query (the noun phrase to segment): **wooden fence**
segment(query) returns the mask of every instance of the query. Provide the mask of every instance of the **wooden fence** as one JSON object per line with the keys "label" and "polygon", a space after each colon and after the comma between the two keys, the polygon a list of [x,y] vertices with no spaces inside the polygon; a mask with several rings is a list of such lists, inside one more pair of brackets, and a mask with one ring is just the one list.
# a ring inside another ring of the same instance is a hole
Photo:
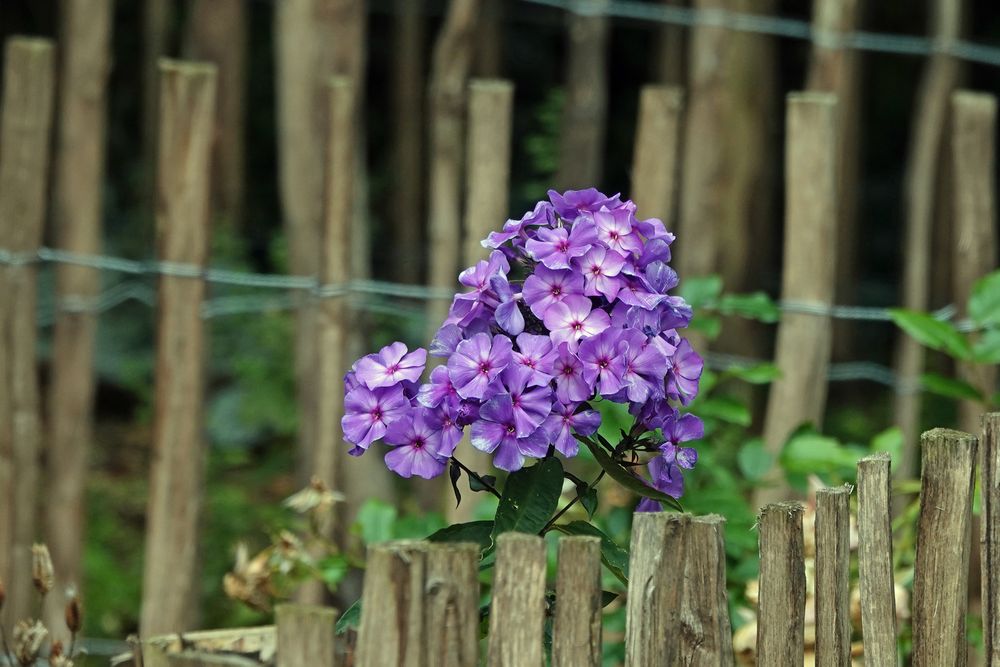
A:
{"label": "wooden fence", "polygon": [[[480,608],[480,546],[402,540],[369,547],[357,637],[334,637],[335,611],[320,607],[290,604],[277,608],[277,628],[193,634],[148,642],[144,647],[145,667],[257,665],[256,659],[211,655],[206,646],[267,658],[275,653],[278,667],[415,665],[469,667],[480,664],[480,630],[488,617],[485,663],[492,667],[543,665],[549,649],[554,667],[584,667],[602,665],[601,538],[578,536],[560,538],[554,583],[547,580],[546,542],[538,535],[509,533],[498,536],[489,610]],[[983,624],[987,665],[1000,661],[1000,412],[983,416],[982,537],[970,535],[980,438],[954,430],[934,429],[921,436],[922,472],[912,593],[912,665],[967,665],[966,623],[970,554],[976,542],[981,542]],[[723,517],[665,513],[641,513],[634,516],[626,598],[625,665],[735,665],[727,591]],[[779,501],[761,508],[758,525],[760,562],[756,663],[770,667],[804,665],[807,590],[802,504]],[[896,666],[898,635],[890,517],[890,459],[884,454],[867,457],[858,463],[857,506],[858,554],[864,665]],[[849,665],[858,652],[850,620],[852,486],[821,489],[816,495],[814,605],[815,665]]]}

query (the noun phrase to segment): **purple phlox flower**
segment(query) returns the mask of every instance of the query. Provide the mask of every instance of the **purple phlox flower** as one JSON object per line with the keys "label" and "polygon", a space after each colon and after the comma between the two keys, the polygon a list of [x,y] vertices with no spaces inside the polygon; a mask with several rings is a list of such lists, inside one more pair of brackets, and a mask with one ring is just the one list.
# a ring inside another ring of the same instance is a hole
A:
{"label": "purple phlox flower", "polygon": [[574,403],[590,399],[594,395],[593,386],[584,379],[584,367],[582,362],[570,351],[567,343],[560,343],[556,349],[557,356],[553,364],[553,373],[556,384],[556,395],[559,401],[565,404]]}
{"label": "purple phlox flower", "polygon": [[459,282],[473,290],[456,295],[445,323],[456,324],[465,327],[478,319],[488,317],[499,303],[497,296],[492,290],[492,279],[497,276],[505,277],[510,268],[507,258],[500,251],[493,251],[488,260],[483,260],[463,271],[459,277]]}
{"label": "purple phlox flower", "polygon": [[673,413],[674,409],[668,402],[666,398],[652,396],[644,402],[634,402],[629,404],[629,412],[635,417],[637,422],[641,423],[647,430],[651,430],[659,428],[663,425],[666,418]]}
{"label": "purple phlox flower", "polygon": [[434,368],[431,373],[429,383],[421,385],[416,398],[419,404],[428,408],[436,408],[444,402],[449,405],[456,405],[461,400],[451,380],[447,367],[442,365]]}
{"label": "purple phlox flower", "polygon": [[412,416],[398,420],[390,425],[385,436],[385,443],[393,447],[385,454],[385,461],[388,468],[403,477],[408,478],[415,475],[427,479],[435,477],[444,471],[448,458],[439,452],[441,431],[433,427],[433,421],[426,419],[424,410],[416,410]]}
{"label": "purple phlox flower", "polygon": [[587,408],[581,409],[575,404],[556,403],[553,407],[552,412],[545,420],[544,426],[551,442],[559,452],[568,457],[576,456],[579,449],[579,443],[573,436],[573,432],[583,436],[589,436],[596,432],[601,422],[601,416],[597,411]]}
{"label": "purple phlox flower", "polygon": [[664,295],[670,290],[677,286],[679,282],[678,274],[668,265],[664,262],[660,261],[655,261],[648,264],[645,269],[643,277],[643,282],[649,291]]}
{"label": "purple phlox flower", "polygon": [[480,260],[477,264],[462,271],[459,276],[459,282],[463,285],[472,288],[473,292],[460,295],[468,299],[474,299],[478,293],[486,291],[490,286],[490,279],[497,275],[505,275],[511,270],[507,259],[501,252],[493,251],[487,260]]}
{"label": "purple phlox flower", "polygon": [[617,300],[629,306],[634,306],[647,311],[652,311],[658,304],[664,300],[665,296],[649,290],[647,285],[641,280],[634,277],[625,277],[622,282],[620,291],[617,294]]}
{"label": "purple phlox flower", "polygon": [[583,375],[588,384],[595,385],[599,394],[607,396],[612,395],[619,391],[623,385],[622,375],[625,369],[624,353],[628,345],[621,336],[621,330],[607,329],[597,335],[586,338],[580,344],[577,355],[584,367]]}
{"label": "purple phlox flower", "polygon": [[342,428],[346,440],[356,446],[349,451],[353,455],[358,456],[368,449],[371,443],[383,437],[391,424],[405,415],[412,407],[403,394],[402,388],[398,386],[379,388],[372,390],[360,385],[345,396],[345,414],[342,420]]}
{"label": "purple phlox flower", "polygon": [[440,432],[440,438],[438,448],[439,454],[446,457],[451,456],[454,452],[463,435],[463,426],[459,424],[460,404],[450,404],[446,402],[433,409],[425,411],[424,415],[430,427]]}
{"label": "purple phlox flower", "polygon": [[482,398],[488,386],[511,361],[512,343],[506,336],[496,335],[491,339],[488,334],[479,333],[471,338],[460,343],[448,362],[449,375],[459,395],[463,398]]}
{"label": "purple phlox flower", "polygon": [[548,387],[533,387],[528,384],[531,372],[513,364],[505,369],[501,376],[503,386],[505,390],[511,397],[518,437],[525,437],[539,427],[551,411],[553,391]]}
{"label": "purple phlox flower", "polygon": [[539,229],[535,239],[529,239],[526,243],[526,251],[534,258],[550,269],[568,269],[570,259],[584,255],[597,240],[597,233],[593,225],[585,224],[581,220],[569,230],[565,227]]}
{"label": "purple phlox flower", "polygon": [[668,362],[667,357],[656,344],[650,343],[642,332],[633,329],[624,331],[622,336],[627,343],[623,356],[624,368],[622,374],[622,382],[625,387],[628,400],[634,402],[645,402],[651,396],[662,395],[663,379],[666,373]]}
{"label": "purple phlox flower", "polygon": [[516,340],[518,349],[511,354],[515,366],[528,372],[527,386],[545,386],[553,379],[552,372],[553,364],[558,356],[548,336],[521,333]]}
{"label": "purple phlox flower", "polygon": [[594,246],[586,255],[574,261],[583,275],[585,283],[584,294],[591,296],[604,295],[609,301],[613,301],[622,285],[622,280],[617,277],[625,263],[624,258],[619,254],[602,246]]}
{"label": "purple phlox flower", "polygon": [[584,279],[579,273],[565,270],[554,270],[541,266],[537,266],[533,274],[527,277],[523,285],[522,296],[534,315],[540,319],[544,319],[546,313],[553,304],[558,303],[570,296],[582,296],[584,292]]}
{"label": "purple phlox flower", "polygon": [[684,450],[683,458],[685,461],[690,460],[690,466],[681,462],[681,456],[678,457],[678,463],[687,468],[692,468],[697,459],[697,454],[694,449],[678,447],[680,443],[698,440],[704,437],[704,425],[701,419],[694,415],[689,413],[681,415],[676,410],[667,417],[661,427],[665,441],[660,448],[666,455],[669,446],[671,452]]}
{"label": "purple phlox flower", "polygon": [[484,247],[495,249],[499,248],[505,243],[513,239],[523,239],[526,235],[526,228],[533,226],[546,225],[551,225],[554,215],[554,210],[551,204],[545,201],[539,201],[532,211],[528,212],[519,220],[509,220],[505,223],[501,232],[491,232],[486,239],[481,242]]}
{"label": "purple phlox flower", "polygon": [[682,338],[671,358],[671,364],[666,379],[666,388],[668,396],[674,397],[685,406],[697,395],[699,382],[703,369],[703,360],[694,350],[688,341]]}
{"label": "purple phlox flower", "polygon": [[648,470],[650,474],[652,487],[674,498],[683,496],[684,482],[680,469],[674,461],[669,461],[662,455],[652,457],[648,463]]}
{"label": "purple phlox flower", "polygon": [[455,414],[455,422],[461,429],[469,425],[479,418],[479,412],[480,402],[473,400],[462,400],[459,404]]}
{"label": "purple phlox flower", "polygon": [[632,213],[626,205],[612,210],[603,209],[594,213],[593,215],[598,237],[608,248],[614,250],[624,256],[633,255],[638,255],[642,252],[643,244],[642,239],[636,234],[632,233],[632,225],[630,221]]}
{"label": "purple phlox flower", "polygon": [[357,379],[370,389],[393,386],[405,380],[414,381],[418,380],[424,369],[427,353],[426,349],[420,348],[408,354],[406,345],[400,342],[394,342],[388,346],[384,347],[376,354],[370,354],[357,361],[354,367]]}
{"label": "purple phlox flower", "polygon": [[587,297],[575,296],[570,296],[551,306],[546,310],[543,320],[545,326],[550,332],[551,340],[557,345],[563,342],[567,343],[571,351],[575,351],[580,339],[587,336],[593,336],[607,329],[610,325],[610,316],[601,309],[592,309],[591,301]]}
{"label": "purple phlox flower", "polygon": [[662,505],[659,501],[646,497],[641,498],[634,511],[635,512],[658,512],[662,511]]}
{"label": "purple phlox flower", "polygon": [[480,419],[471,426],[471,444],[481,451],[494,454],[494,464],[497,468],[508,471],[513,471],[522,468],[526,456],[541,457],[547,453],[548,441],[544,429],[538,428],[525,437],[518,437],[513,404],[510,394],[499,394],[483,404],[480,410]]}
{"label": "purple phlox flower", "polygon": [[429,354],[438,357],[449,357],[455,350],[460,342],[465,339],[462,329],[457,324],[445,324],[438,330],[429,347]]}
{"label": "purple phlox flower", "polygon": [[613,209],[622,205],[619,194],[608,197],[594,188],[589,188],[585,190],[568,190],[561,194],[553,190],[548,190],[548,196],[557,214],[563,219],[572,221],[582,213],[599,211],[603,207]]}
{"label": "purple phlox flower", "polygon": [[523,315],[520,311],[518,302],[521,296],[520,294],[515,294],[505,276],[498,275],[491,278],[490,284],[499,302],[493,315],[497,323],[503,330],[512,335],[520,334],[524,329],[525,323]]}
{"label": "purple phlox flower", "polygon": [[653,241],[662,241],[669,246],[674,242],[675,238],[674,234],[666,230],[664,223],[658,218],[651,218],[643,220],[634,219],[633,226],[648,242]]}
{"label": "purple phlox flower", "polygon": [[346,373],[344,377],[345,394],[360,386],[363,386],[356,374],[355,369],[357,365],[356,361],[351,370]]}
{"label": "purple phlox flower", "polygon": [[636,263],[638,267],[643,269],[653,262],[669,262],[671,258],[671,252],[669,244],[664,239],[653,239],[646,242],[643,248],[641,255]]}

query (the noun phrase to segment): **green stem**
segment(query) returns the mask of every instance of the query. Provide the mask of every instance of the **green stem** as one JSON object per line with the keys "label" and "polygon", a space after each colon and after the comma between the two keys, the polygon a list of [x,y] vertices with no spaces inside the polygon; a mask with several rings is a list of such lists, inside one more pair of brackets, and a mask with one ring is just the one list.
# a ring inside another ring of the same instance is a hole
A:
{"label": "green stem", "polygon": [[470,478],[474,478],[481,484],[491,493],[498,498],[501,498],[501,494],[495,487],[484,480],[482,476],[470,469],[454,456],[450,459],[455,462]]}
{"label": "green stem", "polygon": [[[540,532],[540,536],[546,534],[552,527],[559,518],[560,518],[572,507],[580,500],[583,494],[578,491],[577,495],[551,518],[546,524]],[[595,480],[588,485],[587,490],[596,487],[597,485],[605,475],[603,468]]]}

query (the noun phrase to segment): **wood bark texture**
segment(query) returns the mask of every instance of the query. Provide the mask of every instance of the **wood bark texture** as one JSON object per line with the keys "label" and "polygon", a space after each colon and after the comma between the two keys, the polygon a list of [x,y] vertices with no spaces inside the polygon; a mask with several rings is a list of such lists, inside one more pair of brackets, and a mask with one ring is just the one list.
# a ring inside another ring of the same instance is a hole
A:
{"label": "wood bark texture", "polygon": [[644,86],[640,94],[639,114],[632,166],[632,197],[642,218],[654,217],[661,219],[669,230],[674,229],[678,173],[678,160],[680,153],[680,127],[684,101],[683,90],[678,87],[655,85]]}
{"label": "wood bark texture", "polygon": [[805,580],[802,525],[803,507],[796,503],[775,503],[764,507],[758,519],[760,550],[760,567],[757,642],[757,664],[778,667],[798,667],[803,663],[804,643]]}
{"label": "wood bark texture", "polygon": [[314,665],[321,667],[334,667],[338,664],[336,655],[334,630],[338,611],[328,607],[300,604],[283,604],[276,607],[276,630],[277,636],[276,667],[305,667]]}
{"label": "wood bark texture", "polygon": [[816,496],[815,543],[815,658],[817,667],[851,667],[850,574],[850,486],[819,489]]}
{"label": "wood bark texture", "polygon": [[859,546],[858,551],[861,609],[861,621],[866,657],[877,665],[895,665],[897,661],[897,639],[893,565],[890,496],[891,492],[890,459],[889,454],[881,453],[863,458],[857,465]]}
{"label": "wood bark texture", "polygon": [[981,563],[982,608],[984,637],[984,657],[988,665],[1000,664],[1000,413],[994,412],[982,416],[982,457],[981,502],[982,506],[981,523],[982,536]]}
{"label": "wood bark texture", "polygon": [[544,541],[540,536],[509,532],[497,537],[497,562],[494,579],[493,596],[490,614],[487,667],[541,667],[544,661],[543,636],[545,613],[545,592],[546,558]]}
{"label": "wood bark texture", "polygon": [[369,547],[362,599],[361,622],[357,638],[356,663],[359,667],[380,667],[384,665],[397,665],[401,667],[423,667],[423,654],[420,648],[426,636],[427,628],[424,615],[424,595],[426,571],[426,544],[415,542],[396,542]]}
{"label": "wood bark texture", "polygon": [[425,667],[474,667],[478,666],[479,624],[479,546],[475,544],[451,543],[429,545],[426,566],[426,580],[424,588],[424,610],[426,634],[423,645],[425,650]]}
{"label": "wood bark texture", "polygon": [[559,541],[556,592],[556,604],[553,628],[552,667],[597,667],[602,664],[602,626],[601,617],[602,603],[600,538],[588,536],[562,537]]}

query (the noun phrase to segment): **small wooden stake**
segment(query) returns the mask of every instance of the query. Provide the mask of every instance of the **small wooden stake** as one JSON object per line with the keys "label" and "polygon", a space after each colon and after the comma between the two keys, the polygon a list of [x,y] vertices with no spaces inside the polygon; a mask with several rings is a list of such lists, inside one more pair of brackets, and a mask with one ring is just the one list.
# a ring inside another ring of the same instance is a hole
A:
{"label": "small wooden stake", "polygon": [[638,214],[643,218],[655,217],[663,221],[668,229],[672,229],[675,214],[678,173],[677,167],[680,149],[680,135],[679,130],[683,108],[683,89],[674,86],[648,85],[643,87],[640,95],[639,116],[632,165],[632,199],[636,203]]}
{"label": "small wooden stake", "polygon": [[479,622],[479,546],[475,544],[454,543],[430,544],[427,553],[424,611],[426,633],[425,646],[425,667],[474,667],[478,666]]}
{"label": "small wooden stake", "polygon": [[6,42],[0,131],[0,247],[21,256],[22,262],[0,266],[0,576],[8,587],[4,616],[8,623],[33,615],[35,595],[30,582],[31,544],[37,541],[41,435],[40,401],[36,363],[37,315],[36,311],[37,281],[36,267],[32,262],[42,240],[45,215],[54,90],[55,54],[52,41],[14,37]]}
{"label": "small wooden stake", "polygon": [[[257,667],[261,664],[255,660],[239,656],[195,651],[184,651],[179,653],[169,654],[167,660],[168,667]],[[296,667],[308,665],[332,664],[329,663],[299,662],[293,663]]]}
{"label": "small wooden stake", "polygon": [[857,465],[859,551],[858,555],[861,604],[861,619],[866,658],[876,665],[895,665],[897,660],[896,617],[893,566],[890,497],[891,487],[890,468],[891,462],[888,454],[881,453],[863,458]]}
{"label": "small wooden stake", "polygon": [[401,667],[423,667],[423,653],[420,649],[425,637],[424,598],[427,544],[416,542],[395,542],[370,547],[364,579],[360,626],[357,639],[356,660],[357,667],[379,667],[383,665],[397,665]]}
{"label": "small wooden stake", "polygon": [[[158,321],[153,454],[148,505],[141,629],[145,637],[190,629],[197,621],[195,604],[199,588],[198,569],[198,532],[201,507],[204,452],[202,441],[202,407],[205,340],[201,309],[206,290],[204,280],[198,275],[163,275],[159,282]],[[209,245],[210,154],[214,134],[215,66],[164,60],[161,67],[156,222],[159,243],[158,256],[160,261],[206,267]]]}
{"label": "small wooden stake", "polygon": [[802,506],[796,503],[776,503],[764,507],[759,517],[760,549],[759,607],[757,635],[757,664],[778,667],[799,667],[803,662],[804,646],[805,580],[802,523]]}
{"label": "small wooden stake", "polygon": [[559,542],[555,616],[553,630],[552,663],[554,667],[598,667],[602,661],[602,631],[601,620],[602,598],[600,575],[601,563],[600,538],[587,536],[562,537]]}
{"label": "small wooden stake", "polygon": [[982,518],[982,551],[981,562],[982,606],[986,664],[1000,664],[1000,413],[995,412],[982,416],[982,475],[981,488]]}
{"label": "small wooden stake", "polygon": [[913,645],[912,664],[916,667],[947,664],[965,667],[967,659],[966,620],[970,548],[971,511],[978,440],[975,436],[947,429],[934,429],[924,433],[921,439],[922,457],[921,489],[913,589]]}
{"label": "small wooden stake", "polygon": [[277,642],[276,653],[277,667],[304,667],[312,665],[327,667],[334,667],[337,663],[336,657],[334,631],[337,615],[336,610],[326,607],[301,604],[283,604],[276,607],[276,624]]}
{"label": "small wooden stake", "polygon": [[817,667],[851,667],[850,578],[850,500],[851,486],[819,489],[816,495],[817,506],[815,524],[815,616],[816,640],[815,647]]}
{"label": "small wooden stake", "polygon": [[543,636],[545,609],[545,591],[546,557],[544,540],[539,536],[516,533],[504,533],[497,538],[497,559],[489,626],[488,667],[541,667],[544,659]]}
{"label": "small wooden stake", "polygon": [[679,647],[678,664],[707,667],[730,666],[734,664],[734,658],[725,569],[726,559],[723,537],[725,521],[720,515],[693,517],[685,529],[687,536],[682,557],[684,565],[684,588],[677,625],[672,634]]}

